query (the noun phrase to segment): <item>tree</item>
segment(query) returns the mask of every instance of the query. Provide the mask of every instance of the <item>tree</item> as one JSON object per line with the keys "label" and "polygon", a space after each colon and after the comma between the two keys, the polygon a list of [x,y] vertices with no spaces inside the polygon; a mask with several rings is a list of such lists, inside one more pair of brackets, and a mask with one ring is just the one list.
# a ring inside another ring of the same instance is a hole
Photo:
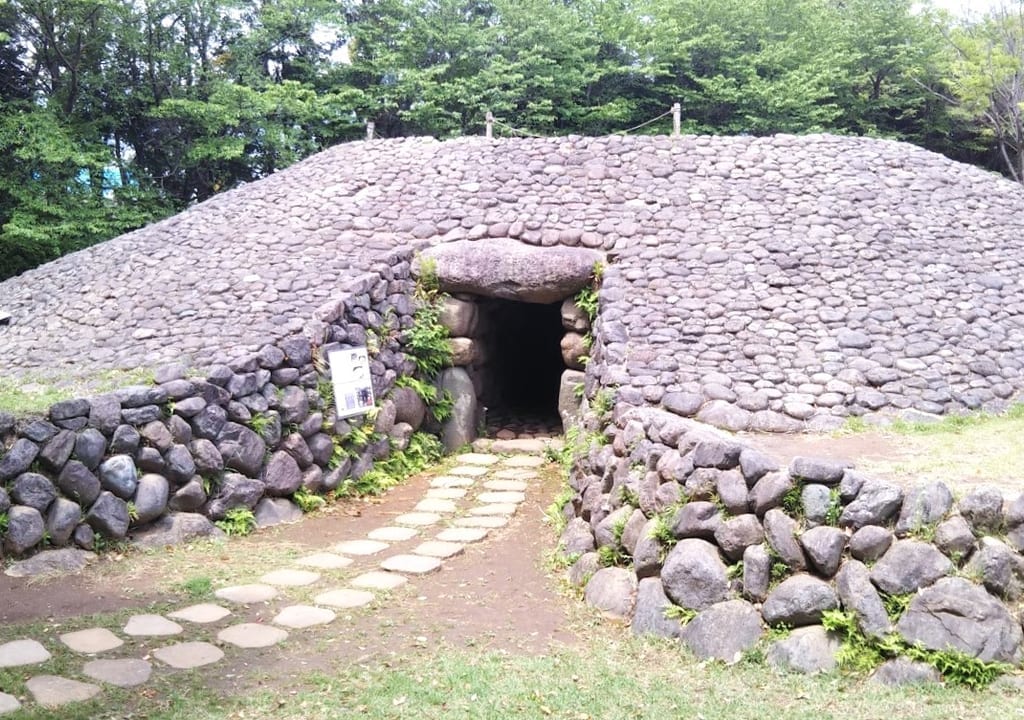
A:
{"label": "tree", "polygon": [[952,63],[950,81],[952,98],[960,114],[978,123],[982,138],[993,144],[1000,158],[1004,171],[1017,182],[1024,183],[1024,74],[1024,1],[1018,0],[995,8],[977,21],[969,23],[955,30],[950,36],[954,55]]}

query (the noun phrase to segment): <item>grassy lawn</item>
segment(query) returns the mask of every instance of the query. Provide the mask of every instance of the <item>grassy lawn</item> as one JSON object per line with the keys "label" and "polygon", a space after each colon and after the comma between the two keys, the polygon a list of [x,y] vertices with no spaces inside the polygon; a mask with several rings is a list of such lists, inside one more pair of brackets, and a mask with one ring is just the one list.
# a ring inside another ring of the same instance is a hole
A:
{"label": "grassy lawn", "polygon": [[19,416],[40,415],[45,414],[50,406],[57,402],[80,397],[87,397],[131,385],[152,383],[153,377],[151,372],[142,369],[133,371],[121,370],[111,370],[85,377],[65,378],[58,379],[53,377],[31,376],[12,378],[0,377],[0,410]]}
{"label": "grassy lawn", "polygon": [[858,467],[868,472],[893,478],[917,481],[967,481],[973,483],[988,483],[1021,489],[1020,467],[1024,466],[1024,405],[1015,405],[1004,415],[996,416],[983,414],[949,417],[934,423],[895,423],[883,431],[865,430],[868,434],[877,433],[897,450],[890,459],[859,459]]}

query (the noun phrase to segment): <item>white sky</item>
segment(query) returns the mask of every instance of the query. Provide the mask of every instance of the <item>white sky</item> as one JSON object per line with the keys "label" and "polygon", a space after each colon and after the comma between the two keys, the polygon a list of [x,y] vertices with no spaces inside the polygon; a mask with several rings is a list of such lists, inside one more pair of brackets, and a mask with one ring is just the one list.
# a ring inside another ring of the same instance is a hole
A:
{"label": "white sky", "polygon": [[932,0],[932,4],[936,7],[947,10],[957,15],[964,17],[971,15],[978,15],[982,14],[988,10],[1001,4],[1012,4],[1016,0]]}

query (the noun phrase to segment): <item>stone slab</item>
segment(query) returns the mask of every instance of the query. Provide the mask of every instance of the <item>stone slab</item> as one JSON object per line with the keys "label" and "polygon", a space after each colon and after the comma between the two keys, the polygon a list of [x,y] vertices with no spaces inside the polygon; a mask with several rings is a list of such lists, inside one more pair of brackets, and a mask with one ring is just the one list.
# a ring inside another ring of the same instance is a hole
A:
{"label": "stone slab", "polygon": [[98,695],[102,691],[99,686],[53,675],[44,675],[30,678],[26,683],[26,687],[36,703],[46,708],[54,708],[77,702],[84,702]]}
{"label": "stone slab", "polygon": [[468,517],[458,518],[453,521],[453,525],[464,528],[474,528],[495,529],[505,527],[508,523],[510,519],[506,516],[470,516]]}
{"label": "stone slab", "polygon": [[487,528],[474,528],[458,527],[456,528],[448,528],[437,535],[437,539],[442,542],[469,543],[477,542],[483,540],[488,534]]}
{"label": "stone slab", "polygon": [[223,651],[210,643],[202,642],[184,642],[153,650],[153,656],[162,662],[176,669],[188,669],[205,666],[220,661],[224,656]]}
{"label": "stone slab", "polygon": [[372,571],[360,575],[350,580],[350,584],[355,587],[375,590],[388,591],[393,590],[407,583],[408,579],[404,576],[396,573],[379,571]]}
{"label": "stone slab", "polygon": [[473,478],[482,476],[487,474],[487,469],[479,466],[465,465],[461,466],[457,466],[448,471],[448,475],[471,477]]}
{"label": "stone slab", "polygon": [[439,558],[410,554],[400,554],[385,559],[380,565],[382,569],[405,574],[420,575],[430,573],[439,569],[442,563]]}
{"label": "stone slab", "polygon": [[217,590],[214,594],[220,599],[239,604],[249,604],[269,601],[276,597],[279,591],[274,587],[263,584],[246,584],[248,585],[233,586]]}
{"label": "stone slab", "polygon": [[311,554],[295,561],[298,565],[326,570],[342,569],[352,564],[353,560],[350,558],[327,552]]}
{"label": "stone slab", "polygon": [[152,665],[145,660],[132,658],[122,659],[99,659],[88,662],[83,669],[83,673],[91,679],[124,688],[138,686],[148,681],[152,672]]}
{"label": "stone slab", "polygon": [[244,623],[228,627],[220,631],[217,636],[218,640],[244,649],[250,649],[270,647],[284,641],[288,637],[288,633],[282,629],[259,623]]}
{"label": "stone slab", "polygon": [[313,601],[319,605],[324,605],[330,607],[343,609],[354,608],[364,606],[373,601],[375,596],[370,592],[363,590],[357,590],[345,588],[329,591],[316,596]]}
{"label": "stone slab", "polygon": [[498,479],[507,479],[525,481],[539,478],[539,474],[531,470],[520,468],[509,468],[496,471],[493,476]]}
{"label": "stone slab", "polygon": [[469,508],[468,515],[483,516],[511,516],[515,514],[518,505],[509,503],[491,503]]}
{"label": "stone slab", "polygon": [[176,620],[181,620],[198,624],[207,624],[217,622],[231,615],[231,611],[221,606],[210,603],[204,603],[187,607],[171,613],[167,617]]}
{"label": "stone slab", "polygon": [[503,460],[501,464],[507,467],[526,468],[535,468],[543,466],[546,461],[542,456],[520,454],[508,457]]}
{"label": "stone slab", "polygon": [[21,705],[17,698],[6,693],[0,692],[0,715],[8,714],[17,710],[20,709]]}
{"label": "stone slab", "polygon": [[522,480],[515,479],[493,479],[485,482],[483,486],[486,490],[504,492],[508,491],[517,492],[523,492],[528,488],[528,483]]}
{"label": "stone slab", "polygon": [[179,634],[183,632],[182,626],[159,615],[151,614],[143,614],[130,617],[123,630],[125,634],[136,637],[145,636],[167,636]]}
{"label": "stone slab", "polygon": [[282,587],[304,587],[315,583],[320,580],[321,574],[305,570],[281,569],[269,572],[260,577],[260,583]]}
{"label": "stone slab", "polygon": [[368,533],[368,537],[372,540],[388,542],[401,542],[409,540],[419,534],[419,531],[411,527],[401,527],[385,526],[374,530]]}
{"label": "stone slab", "polygon": [[465,453],[456,456],[455,460],[459,463],[469,465],[491,466],[499,462],[500,458],[496,455],[484,453]]}
{"label": "stone slab", "polygon": [[421,501],[414,507],[414,512],[434,513],[443,514],[452,513],[457,510],[457,506],[452,500],[438,499],[432,499],[428,498]]}
{"label": "stone slab", "polygon": [[361,540],[356,540],[344,541],[334,545],[332,549],[336,552],[347,555],[366,556],[375,554],[387,549],[390,545],[384,542],[373,540]]}
{"label": "stone slab", "polygon": [[22,639],[13,641],[0,645],[0,668],[21,666],[41,663],[50,659],[51,655],[39,641],[28,639]]}
{"label": "stone slab", "polygon": [[455,556],[463,552],[465,548],[464,544],[453,542],[449,542],[436,540],[422,543],[413,550],[413,554],[436,558],[445,559]]}
{"label": "stone slab", "polygon": [[466,489],[454,488],[432,488],[427,491],[426,496],[427,499],[451,500],[456,500],[464,497],[467,493]]}
{"label": "stone slab", "polygon": [[85,568],[87,564],[95,560],[98,555],[89,551],[72,548],[63,548],[51,550],[45,550],[24,560],[14,562],[4,571],[5,575],[16,578],[25,577],[41,577],[49,575],[67,575],[79,572]]}
{"label": "stone slab", "polygon": [[124,641],[106,628],[91,628],[60,635],[58,639],[74,652],[85,654],[94,654],[112,650],[123,645]]}
{"label": "stone slab", "polygon": [[432,525],[440,522],[441,516],[434,513],[413,512],[400,515],[394,519],[394,522],[401,525],[407,525],[417,527],[422,527]]}
{"label": "stone slab", "polygon": [[296,605],[283,608],[271,621],[276,625],[292,629],[302,629],[314,626],[329,624],[336,618],[336,613],[329,609],[303,605]]}
{"label": "stone slab", "polygon": [[493,442],[490,448],[492,452],[505,454],[510,453],[520,454],[527,453],[542,453],[549,447],[554,447],[557,449],[561,444],[556,439],[550,438],[513,438],[509,439],[500,439]]}
{"label": "stone slab", "polygon": [[437,476],[430,481],[430,487],[435,488],[464,488],[472,486],[475,482],[473,478],[467,477]]}
{"label": "stone slab", "polygon": [[525,494],[521,492],[509,491],[491,491],[480,493],[477,498],[477,502],[492,504],[517,504],[525,501]]}

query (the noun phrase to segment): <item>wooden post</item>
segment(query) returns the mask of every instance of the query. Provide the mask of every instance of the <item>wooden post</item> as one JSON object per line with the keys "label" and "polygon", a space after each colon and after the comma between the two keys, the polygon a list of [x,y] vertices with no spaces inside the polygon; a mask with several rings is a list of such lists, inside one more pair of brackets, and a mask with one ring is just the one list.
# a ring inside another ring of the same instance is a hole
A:
{"label": "wooden post", "polygon": [[485,131],[485,137],[488,139],[493,139],[493,129],[494,117],[491,111],[487,111],[485,117],[486,122]]}
{"label": "wooden post", "polygon": [[672,133],[673,137],[679,137],[681,134],[681,103],[676,103],[672,105],[673,121],[673,129]]}
{"label": "wooden post", "polygon": [[372,121],[367,121],[366,126],[366,140],[372,140],[374,136],[375,128],[375,123]]}

